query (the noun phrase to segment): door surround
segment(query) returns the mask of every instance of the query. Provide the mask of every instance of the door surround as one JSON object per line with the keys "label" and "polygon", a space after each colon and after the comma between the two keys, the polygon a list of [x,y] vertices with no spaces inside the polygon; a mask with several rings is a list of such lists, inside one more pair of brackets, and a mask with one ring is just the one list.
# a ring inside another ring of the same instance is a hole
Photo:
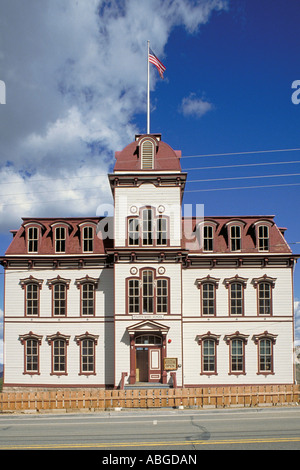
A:
{"label": "door surround", "polygon": [[[170,328],[153,321],[145,320],[127,328],[130,338],[130,368],[129,383],[134,385],[137,381],[136,366],[136,358],[137,348],[148,348],[148,359],[149,363],[148,368],[148,382],[159,382],[163,384],[167,384],[167,373],[163,369],[163,363],[166,356],[166,336]],[[158,371],[149,369],[152,359],[158,361],[154,368]],[[148,337],[150,342],[153,338],[157,338],[151,343],[147,342],[142,343],[143,339],[140,339]]]}

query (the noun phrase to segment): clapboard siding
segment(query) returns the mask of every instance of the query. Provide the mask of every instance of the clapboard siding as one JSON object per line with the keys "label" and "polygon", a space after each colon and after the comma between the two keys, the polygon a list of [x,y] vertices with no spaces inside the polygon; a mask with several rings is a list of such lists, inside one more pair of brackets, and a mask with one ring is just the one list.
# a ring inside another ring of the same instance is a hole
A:
{"label": "clapboard siding", "polygon": [[[209,322],[205,323],[193,322],[183,324],[184,347],[183,352],[183,359],[184,381],[185,385],[232,384],[252,384],[275,383],[293,383],[293,329],[292,322],[268,322],[267,326],[265,322],[256,323],[250,322]],[[274,347],[274,375],[258,375],[258,357],[257,346],[253,340],[253,335],[260,334],[267,330],[271,334],[278,335]],[[232,334],[237,331],[249,336],[245,349],[245,375],[229,375],[229,347],[224,339],[225,334]],[[219,344],[217,347],[217,375],[201,375],[201,347],[197,341],[196,336],[208,333],[208,331],[216,335],[220,335]]]}
{"label": "clapboard siding", "polygon": [[224,278],[230,278],[237,275],[248,279],[246,287],[244,291],[245,306],[244,313],[245,316],[257,316],[257,292],[252,283],[252,279],[261,277],[265,274],[272,278],[276,278],[275,286],[272,290],[273,310],[273,316],[278,316],[291,317],[293,314],[293,301],[291,277],[291,270],[283,268],[238,269],[225,269],[184,269],[182,273],[183,283],[183,317],[200,317],[200,291],[197,286],[196,279],[200,279],[209,275],[215,278],[220,279],[218,287],[216,290],[216,316],[229,316],[229,292],[224,283]]}

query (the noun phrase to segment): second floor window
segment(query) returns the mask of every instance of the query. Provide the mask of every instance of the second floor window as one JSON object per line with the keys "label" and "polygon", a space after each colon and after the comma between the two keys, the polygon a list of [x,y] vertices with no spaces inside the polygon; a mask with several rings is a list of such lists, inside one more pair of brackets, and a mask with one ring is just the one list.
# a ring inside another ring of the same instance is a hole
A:
{"label": "second floor window", "polygon": [[215,285],[211,283],[207,282],[202,284],[202,315],[215,315]]}
{"label": "second floor window", "polygon": [[38,316],[39,314],[39,291],[40,289],[38,284],[36,283],[28,283],[26,287],[26,315],[29,316]]}
{"label": "second floor window", "polygon": [[95,289],[94,284],[90,283],[85,283],[82,285],[81,298],[81,314],[84,316],[93,316],[95,310],[94,306],[95,300]]}
{"label": "second floor window", "polygon": [[66,285],[63,283],[55,283],[53,287],[53,315],[56,316],[66,316],[66,291],[67,293]]}
{"label": "second floor window", "polygon": [[272,312],[271,307],[271,285],[270,283],[260,282],[258,285],[258,301],[259,315],[271,315]]}
{"label": "second floor window", "polygon": [[230,315],[243,315],[243,286],[241,283],[237,282],[232,282],[229,287],[230,291]]}
{"label": "second floor window", "polygon": [[143,309],[143,313],[153,313],[154,311],[154,294],[153,275],[153,271],[147,270],[143,271],[142,284]]}
{"label": "second floor window", "polygon": [[169,311],[169,278],[155,278],[155,271],[148,269],[144,269],[141,273],[141,277],[137,278],[132,278],[127,280],[127,293],[128,297],[127,304],[127,312],[130,314],[136,314],[140,313],[149,314],[167,314]]}

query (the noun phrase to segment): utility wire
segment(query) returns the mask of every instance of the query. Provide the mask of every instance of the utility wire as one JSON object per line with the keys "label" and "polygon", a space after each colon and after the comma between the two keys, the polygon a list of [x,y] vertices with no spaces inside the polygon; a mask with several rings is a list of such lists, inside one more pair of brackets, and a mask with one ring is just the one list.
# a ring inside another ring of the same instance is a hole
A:
{"label": "utility wire", "polygon": [[215,191],[234,190],[261,188],[281,187],[288,186],[299,186],[300,184],[300,183],[291,183],[289,184],[267,185],[250,186],[242,187],[221,188],[206,189],[186,190],[185,189],[185,193],[196,192],[200,192],[211,191],[209,192]]}

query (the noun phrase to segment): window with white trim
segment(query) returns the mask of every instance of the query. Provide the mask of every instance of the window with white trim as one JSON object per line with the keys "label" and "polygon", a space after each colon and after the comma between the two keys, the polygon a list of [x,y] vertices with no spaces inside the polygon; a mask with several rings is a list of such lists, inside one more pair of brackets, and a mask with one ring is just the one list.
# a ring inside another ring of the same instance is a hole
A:
{"label": "window with white trim", "polygon": [[83,226],[82,238],[83,252],[93,252],[94,246],[94,227],[90,226],[85,226],[84,228]]}
{"label": "window with white trim", "polygon": [[203,250],[206,251],[213,251],[213,227],[210,225],[204,225],[203,228]]}
{"label": "window with white trim", "polygon": [[58,253],[64,253],[66,249],[66,228],[61,226],[55,228],[55,252]]}
{"label": "window with white trim", "polygon": [[230,226],[230,243],[231,251],[240,251],[241,249],[241,227],[238,225],[234,225]]}
{"label": "window with white trim", "polygon": [[258,228],[258,247],[259,251],[269,251],[269,227],[266,225],[259,225]]}
{"label": "window with white trim", "polygon": [[37,253],[38,251],[39,230],[39,228],[37,227],[29,227],[28,230],[28,252],[31,253]]}

